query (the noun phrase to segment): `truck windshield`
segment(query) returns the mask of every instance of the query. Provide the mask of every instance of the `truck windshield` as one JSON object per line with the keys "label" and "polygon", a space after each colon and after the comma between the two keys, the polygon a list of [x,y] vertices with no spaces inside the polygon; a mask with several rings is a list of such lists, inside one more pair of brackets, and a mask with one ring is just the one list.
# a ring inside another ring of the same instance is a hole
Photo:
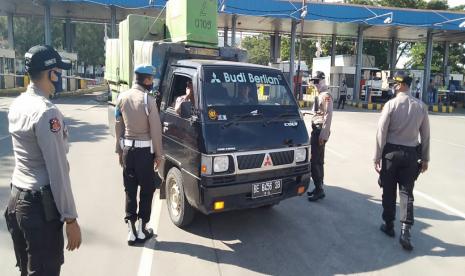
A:
{"label": "truck windshield", "polygon": [[260,70],[240,67],[234,68],[214,67],[210,68],[206,67],[204,71],[203,91],[203,95],[205,103],[208,107],[213,106],[295,106],[296,104],[292,95],[283,76],[279,71],[269,70]]}

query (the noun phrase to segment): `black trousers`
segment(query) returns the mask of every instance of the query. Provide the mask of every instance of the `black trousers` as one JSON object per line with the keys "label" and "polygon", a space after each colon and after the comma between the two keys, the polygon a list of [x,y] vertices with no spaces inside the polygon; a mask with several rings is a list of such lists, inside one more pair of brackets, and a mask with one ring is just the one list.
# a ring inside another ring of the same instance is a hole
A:
{"label": "black trousers", "polygon": [[397,186],[399,186],[400,206],[400,222],[406,224],[413,225],[414,221],[414,212],[413,207],[414,197],[413,195],[414,183],[419,173],[419,167],[418,163],[419,155],[415,147],[410,147],[388,144],[384,147],[382,161],[382,167],[380,175],[381,184],[383,189],[382,201],[383,209],[382,219],[386,222],[392,222],[395,220],[396,210],[396,202]]}
{"label": "black trousers", "polygon": [[342,102],[342,108],[343,110],[345,105],[346,99],[346,95],[340,95],[338,102],[338,106],[337,108],[339,109],[341,105]]}
{"label": "black trousers", "polygon": [[[123,150],[123,174],[126,197],[125,211],[126,211],[125,221],[135,221],[139,218],[143,220],[145,223],[149,222],[151,214],[153,194],[161,181],[159,177],[155,175],[154,168],[154,155],[150,152],[150,148],[140,148],[128,147],[126,146]],[[138,191],[138,187],[140,187],[139,198],[139,204],[137,201]]]}
{"label": "black trousers", "polygon": [[58,218],[51,221],[46,221],[43,207],[40,196],[37,194],[22,192],[13,187],[5,214],[6,224],[12,238],[17,264],[21,272],[21,276],[56,276],[60,275],[61,266],[64,262],[64,247],[63,224]]}
{"label": "black trousers", "polygon": [[311,135],[311,176],[316,189],[322,189],[324,176],[324,159],[325,145],[319,145],[319,139],[321,131],[321,126],[317,125],[312,125],[313,129]]}

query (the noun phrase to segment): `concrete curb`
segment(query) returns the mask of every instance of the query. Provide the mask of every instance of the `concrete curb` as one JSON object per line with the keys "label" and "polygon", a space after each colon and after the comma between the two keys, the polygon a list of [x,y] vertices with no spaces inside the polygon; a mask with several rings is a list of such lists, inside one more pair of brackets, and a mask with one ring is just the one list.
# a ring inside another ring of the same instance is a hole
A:
{"label": "concrete curb", "polygon": [[[369,104],[365,103],[348,101],[347,104],[353,107],[363,109],[371,110],[375,110],[379,111],[383,109],[384,104],[375,103]],[[431,112],[438,113],[452,113],[454,112],[454,108],[453,106],[443,105],[429,105],[427,109]]]}

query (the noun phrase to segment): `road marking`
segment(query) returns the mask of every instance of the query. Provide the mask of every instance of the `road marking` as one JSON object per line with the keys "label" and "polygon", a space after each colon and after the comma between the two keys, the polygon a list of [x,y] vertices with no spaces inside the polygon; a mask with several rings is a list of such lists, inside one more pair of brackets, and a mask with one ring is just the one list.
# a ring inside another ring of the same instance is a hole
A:
{"label": "road marking", "polygon": [[452,146],[463,148],[465,148],[465,145],[456,144],[456,143],[449,142],[442,140],[434,138],[432,138],[432,140],[440,143],[445,144]]}
{"label": "road marking", "polygon": [[6,139],[10,137],[10,135],[6,135],[4,136],[0,136],[0,141]]}
{"label": "road marking", "polygon": [[329,152],[342,159],[347,159],[347,157],[346,156],[339,153],[335,150],[330,148],[331,147],[326,146],[326,148]]}
{"label": "road marking", "polygon": [[[143,249],[140,260],[137,276],[150,276],[151,274],[152,264],[153,260],[154,248],[156,244],[156,240],[152,238],[148,243]],[[154,194],[155,201],[152,210],[152,214],[151,219],[149,223],[149,227],[153,228],[155,239],[158,232],[158,228],[161,214],[162,201],[159,197],[159,190]]]}
{"label": "road marking", "polygon": [[464,219],[465,221],[465,213],[462,212],[434,198],[422,192],[416,190],[415,189],[414,194],[424,198],[425,199],[442,208],[445,210],[449,211],[451,213]]}

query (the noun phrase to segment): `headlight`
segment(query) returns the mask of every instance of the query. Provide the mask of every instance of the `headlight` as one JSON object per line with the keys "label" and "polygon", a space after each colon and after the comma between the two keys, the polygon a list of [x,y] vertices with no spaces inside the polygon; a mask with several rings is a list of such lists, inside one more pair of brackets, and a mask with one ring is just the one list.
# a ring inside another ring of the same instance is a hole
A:
{"label": "headlight", "polygon": [[218,156],[213,158],[213,171],[217,173],[227,171],[229,167],[229,157],[227,156]]}
{"label": "headlight", "polygon": [[307,152],[306,148],[300,148],[295,150],[295,162],[297,163],[306,161],[307,157]]}

